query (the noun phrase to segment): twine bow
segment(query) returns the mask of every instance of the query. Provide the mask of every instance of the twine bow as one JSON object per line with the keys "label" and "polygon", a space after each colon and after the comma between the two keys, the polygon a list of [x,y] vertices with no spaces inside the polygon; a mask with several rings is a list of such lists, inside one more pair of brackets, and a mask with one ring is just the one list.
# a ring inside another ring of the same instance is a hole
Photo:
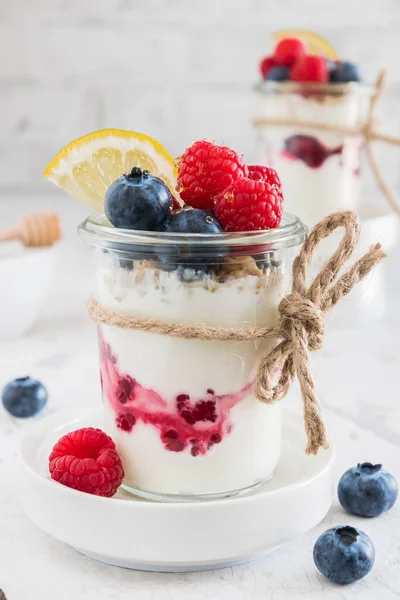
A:
{"label": "twine bow", "polygon": [[[349,260],[359,240],[359,224],[356,215],[348,210],[329,215],[313,228],[293,264],[292,292],[282,299],[278,309],[279,319],[277,327],[281,340],[261,362],[256,383],[256,396],[265,403],[272,403],[281,399],[286,395],[296,375],[299,382],[303,400],[305,427],[308,441],[306,452],[316,454],[320,447],[329,447],[326,428],[321,415],[321,407],[317,398],[308,360],[309,352],[320,349],[323,344],[325,324],[324,314],[331,309],[386,256],[380,244],[376,244],[338,279],[340,268]],[[316,248],[322,239],[329,236],[337,227],[344,227],[345,231],[337,249],[325,265],[307,290],[306,284],[307,270]],[[280,377],[276,385],[272,383],[274,374],[282,363],[282,368]]]}
{"label": "twine bow", "polygon": [[[340,270],[351,256],[359,240],[359,225],[356,215],[348,210],[329,215],[313,228],[293,264],[291,292],[282,299],[278,308],[278,323],[273,327],[255,327],[231,329],[199,325],[166,323],[157,319],[146,319],[109,310],[92,299],[88,305],[89,315],[96,322],[122,328],[129,328],[186,339],[198,339],[210,341],[251,341],[273,337],[280,340],[260,362],[255,383],[255,392],[258,399],[268,404],[281,400],[288,392],[296,375],[299,382],[303,401],[305,429],[307,437],[306,453],[315,455],[321,447],[327,448],[329,444],[319,402],[317,398],[309,364],[309,352],[320,349],[323,345],[325,325],[324,315],[331,309],[386,256],[379,243],[374,245],[343,274],[339,277]],[[344,227],[344,234],[336,250],[307,289],[306,283],[307,271],[316,248],[322,239],[328,237],[338,227]],[[274,384],[275,374],[280,371],[278,382]]]}
{"label": "twine bow", "polygon": [[357,128],[336,125],[329,123],[321,123],[314,121],[304,121],[299,119],[287,118],[262,117],[253,121],[254,127],[264,127],[269,125],[276,126],[286,126],[301,127],[323,131],[335,132],[354,137],[360,137],[364,138],[367,157],[372,172],[382,193],[387,200],[392,209],[400,215],[400,205],[399,200],[395,192],[386,182],[378,163],[371,142],[378,141],[394,146],[400,147],[400,139],[377,131],[375,117],[376,108],[384,92],[386,85],[386,73],[383,69],[379,75],[376,84],[375,92],[371,98],[367,117],[365,125]]}

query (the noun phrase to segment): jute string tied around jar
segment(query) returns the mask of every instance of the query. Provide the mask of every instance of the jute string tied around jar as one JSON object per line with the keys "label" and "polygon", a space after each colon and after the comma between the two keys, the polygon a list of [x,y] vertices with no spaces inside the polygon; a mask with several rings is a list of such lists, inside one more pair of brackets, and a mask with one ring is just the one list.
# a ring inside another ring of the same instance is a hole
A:
{"label": "jute string tied around jar", "polygon": [[314,121],[305,121],[300,119],[286,118],[263,117],[254,120],[252,124],[256,127],[264,127],[269,125],[286,127],[288,126],[301,127],[323,131],[335,132],[354,137],[360,137],[364,139],[368,161],[372,172],[381,191],[393,210],[400,215],[400,202],[395,192],[386,182],[374,153],[372,142],[379,141],[400,148],[400,139],[377,131],[375,117],[376,108],[384,92],[386,85],[386,73],[383,69],[379,75],[376,84],[375,92],[371,98],[366,123],[360,127],[356,128]]}
{"label": "jute string tied around jar", "polygon": [[[108,310],[95,300],[89,301],[88,310],[91,318],[98,323],[128,329],[134,329],[179,338],[212,341],[253,341],[272,337],[279,341],[260,361],[255,382],[255,395],[261,402],[271,404],[282,399],[288,392],[296,375],[299,382],[303,401],[305,429],[307,437],[306,453],[315,455],[321,447],[327,448],[329,444],[327,434],[309,365],[309,352],[320,349],[323,344],[325,325],[324,315],[331,309],[386,256],[378,242],[340,277],[338,273],[351,256],[359,240],[359,223],[355,214],[349,211],[335,213],[325,218],[313,228],[293,263],[291,292],[282,299],[278,307],[278,319],[275,327],[222,328],[196,324],[167,323],[157,319],[148,319]],[[307,271],[316,248],[322,239],[328,237],[338,227],[344,227],[344,234],[336,250],[307,289],[306,283]],[[281,372],[275,384],[276,372]]]}

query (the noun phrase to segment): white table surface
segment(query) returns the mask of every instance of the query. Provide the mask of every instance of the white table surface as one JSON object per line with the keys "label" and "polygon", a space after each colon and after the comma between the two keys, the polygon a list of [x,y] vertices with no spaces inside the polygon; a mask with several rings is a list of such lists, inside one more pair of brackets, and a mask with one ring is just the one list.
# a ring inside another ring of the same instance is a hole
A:
{"label": "white table surface", "polygon": [[[17,456],[19,440],[29,423],[13,422],[0,408],[0,585],[9,600],[129,600],[262,600],[288,600],[295,597],[355,600],[397,599],[400,595],[400,502],[388,513],[378,518],[366,520],[345,514],[335,498],[329,514],[318,527],[264,558],[242,566],[211,572],[180,574],[161,574],[130,571],[93,562],[40,531],[24,515],[19,501]],[[400,480],[400,416],[399,379],[400,370],[399,269],[400,250],[396,248],[387,261],[391,294],[389,312],[382,321],[345,331],[335,330],[328,333],[324,349],[312,357],[313,370],[330,433],[338,447],[336,473],[338,477],[350,466],[363,461],[380,462]],[[80,206],[63,201],[59,195],[56,201],[52,198],[5,198],[0,200],[9,223],[26,209],[56,207],[62,214],[66,235],[60,247],[59,261],[48,302],[35,329],[22,341],[0,344],[0,387],[15,377],[28,374],[42,380],[49,389],[50,399],[47,414],[69,406],[88,407],[98,405],[100,389],[97,368],[97,351],[95,329],[86,316],[84,302],[89,290],[89,258],[83,246],[76,238],[74,228],[85,212]],[[358,526],[370,535],[376,547],[376,561],[372,572],[363,580],[347,587],[335,586],[316,571],[312,558],[313,543],[324,529],[338,523]]]}

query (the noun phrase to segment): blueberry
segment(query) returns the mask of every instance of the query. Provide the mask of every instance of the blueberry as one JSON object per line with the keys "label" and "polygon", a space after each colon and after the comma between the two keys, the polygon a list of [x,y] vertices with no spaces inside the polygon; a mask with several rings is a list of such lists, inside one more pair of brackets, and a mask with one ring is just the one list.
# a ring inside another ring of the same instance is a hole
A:
{"label": "blueberry", "polygon": [[331,580],[337,583],[346,584],[351,583],[360,579],[369,573],[374,563],[375,555],[374,545],[368,535],[357,529],[350,526],[336,526],[324,532],[317,540],[314,546],[313,555],[315,565],[320,572]]}
{"label": "blueberry", "polygon": [[327,70],[329,74],[333,72],[336,68],[337,67],[337,63],[333,60],[326,58],[325,60],[327,68]]}
{"label": "blueberry", "polygon": [[105,197],[104,207],[107,217],[114,226],[120,228],[153,231],[159,228],[171,210],[173,201],[170,191],[162,180],[135,166],[130,173],[123,175],[108,188]]}
{"label": "blueberry", "polygon": [[35,380],[29,377],[22,377],[14,380],[7,384],[3,390],[2,395],[2,402],[6,410],[15,417],[24,418],[33,416],[43,409],[47,402],[48,394],[46,389],[41,382]]}
{"label": "blueberry", "polygon": [[349,62],[343,61],[336,65],[336,68],[330,72],[330,83],[337,83],[360,82],[361,78],[360,72],[357,66]]}
{"label": "blueberry", "polygon": [[210,211],[202,210],[186,206],[183,208],[173,211],[165,221],[160,229],[160,231],[171,233],[188,233],[193,234],[202,233],[206,234],[223,233],[223,229],[219,222]]}
{"label": "blueberry", "polygon": [[280,66],[276,66],[269,70],[265,79],[267,80],[276,81],[284,81],[289,79],[289,69],[288,67]]}
{"label": "blueberry", "polygon": [[[196,272],[199,268],[204,271],[206,265],[217,262],[225,255],[227,249],[223,246],[206,246],[199,243],[197,246],[195,239],[191,238],[191,245],[179,245],[179,241],[177,238],[177,244],[165,245],[160,245],[157,249],[159,258],[164,269],[172,270],[180,265],[191,266]],[[208,211],[187,207],[172,212],[164,222],[160,230],[171,234],[175,233],[198,234],[219,234],[224,232],[218,220]]]}
{"label": "blueberry", "polygon": [[281,261],[278,256],[274,251],[269,253],[265,253],[254,257],[257,266],[260,270],[265,271],[269,270],[272,268],[277,268],[281,266]]}
{"label": "blueberry", "polygon": [[362,463],[346,471],[342,476],[338,485],[338,494],[339,500],[344,509],[351,513],[361,516],[368,517],[375,517],[388,510],[393,506],[396,501],[398,494],[398,486],[396,480],[391,474],[384,470],[380,464]]}

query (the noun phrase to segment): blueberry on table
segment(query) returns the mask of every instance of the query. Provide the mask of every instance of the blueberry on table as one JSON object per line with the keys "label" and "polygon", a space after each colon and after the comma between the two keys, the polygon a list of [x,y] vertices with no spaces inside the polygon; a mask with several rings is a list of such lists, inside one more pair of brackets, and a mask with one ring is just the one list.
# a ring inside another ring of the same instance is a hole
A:
{"label": "blueberry on table", "polygon": [[[177,237],[176,244],[166,245],[160,245],[157,249],[159,258],[163,268],[170,269],[178,267],[180,265],[191,265],[196,266],[205,265],[209,263],[216,262],[226,254],[226,248],[223,246],[201,246],[201,242],[197,246],[195,240],[192,236],[190,245],[180,245]],[[220,223],[210,211],[194,208],[187,206],[173,212],[167,217],[159,231],[174,234],[172,233],[200,234],[220,234],[224,232]]]}
{"label": "blueberry on table", "polygon": [[365,462],[351,468],[344,473],[341,478],[338,485],[338,497],[341,504],[345,510],[356,515],[367,517],[375,517],[388,510],[393,506],[396,501],[398,494],[398,485],[396,480],[392,475],[382,468],[381,464],[374,465],[368,462]]}
{"label": "blueberry on table", "polygon": [[104,207],[107,218],[117,228],[133,229],[145,231],[156,231],[168,215],[173,205],[173,199],[170,190],[162,180],[135,166],[129,174],[124,174],[109,187],[105,196]]}
{"label": "blueberry on table", "polygon": [[337,64],[335,69],[331,70],[329,74],[329,79],[331,83],[338,83],[361,82],[361,75],[359,70],[357,66],[352,63],[344,61]]}
{"label": "blueberry on table", "polygon": [[2,402],[4,407],[12,416],[20,418],[27,418],[36,415],[46,405],[48,398],[48,394],[46,389],[42,383],[29,377],[22,377],[14,380],[7,384],[3,390],[2,395]]}
{"label": "blueberry on table", "polygon": [[349,584],[362,578],[370,572],[374,563],[375,556],[375,552],[373,544],[369,536],[360,530],[350,526],[336,526],[324,532],[317,540],[314,546],[313,556],[315,565],[320,572],[332,581],[343,584]]}

